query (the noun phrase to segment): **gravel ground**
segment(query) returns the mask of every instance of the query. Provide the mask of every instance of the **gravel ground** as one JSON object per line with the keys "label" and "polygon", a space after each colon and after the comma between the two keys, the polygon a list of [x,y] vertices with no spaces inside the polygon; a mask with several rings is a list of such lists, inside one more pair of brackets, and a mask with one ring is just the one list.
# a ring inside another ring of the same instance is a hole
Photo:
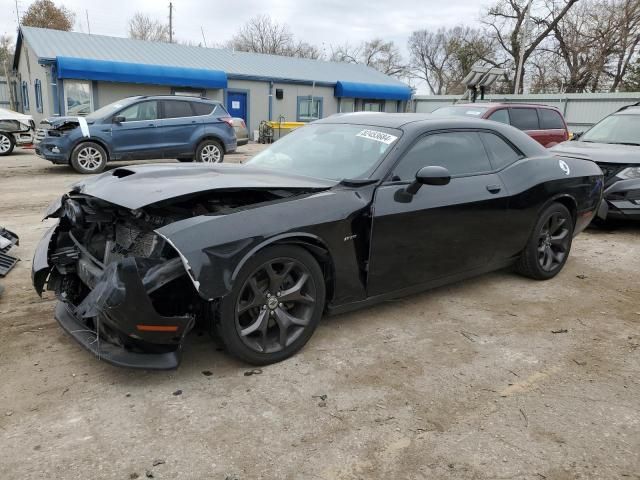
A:
{"label": "gravel ground", "polygon": [[[640,478],[640,226],[626,226],[611,230],[590,230],[576,238],[568,265],[554,281],[535,282],[504,271],[352,313],[325,319],[308,345],[294,358],[262,369],[260,374],[246,375],[250,368],[217,351],[207,337],[192,336],[180,369],[172,372],[133,371],[115,368],[98,361],[68,338],[54,322],[52,297],[41,300],[30,286],[30,258],[47,224],[39,221],[47,204],[80,177],[67,168],[53,165],[19,149],[13,156],[0,158],[0,224],[20,234],[22,244],[10,252],[23,260],[1,283],[6,289],[0,300],[0,462],[2,479],[131,479],[135,478],[184,479],[515,479]],[[226,160],[239,161],[260,147],[251,144]]]}

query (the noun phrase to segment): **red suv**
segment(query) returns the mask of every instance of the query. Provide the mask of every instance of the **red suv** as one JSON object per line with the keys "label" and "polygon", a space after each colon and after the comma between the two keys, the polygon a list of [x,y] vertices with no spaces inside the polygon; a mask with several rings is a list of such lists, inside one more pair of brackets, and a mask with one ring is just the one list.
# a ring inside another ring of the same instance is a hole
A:
{"label": "red suv", "polygon": [[565,120],[558,109],[550,106],[533,104],[493,103],[469,103],[437,108],[432,114],[442,116],[467,116],[491,120],[509,124],[523,131],[545,147],[549,148],[569,139],[569,133]]}

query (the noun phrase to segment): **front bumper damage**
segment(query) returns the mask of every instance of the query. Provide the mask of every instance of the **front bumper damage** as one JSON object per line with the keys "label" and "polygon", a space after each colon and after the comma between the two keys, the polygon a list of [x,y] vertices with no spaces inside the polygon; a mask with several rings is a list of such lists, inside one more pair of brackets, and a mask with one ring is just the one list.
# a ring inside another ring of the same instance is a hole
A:
{"label": "front bumper damage", "polygon": [[611,219],[633,219],[640,220],[640,179],[629,179],[617,181],[604,190],[604,200],[601,204],[596,217],[602,220]]}
{"label": "front bumper damage", "polygon": [[45,234],[35,252],[32,269],[32,281],[39,295],[44,289],[55,290],[59,300],[55,312],[55,318],[64,330],[82,346],[100,359],[117,366],[162,370],[175,368],[179,365],[185,336],[195,325],[195,315],[165,315],[158,313],[149,296],[174,280],[186,274],[179,257],[164,261],[129,256],[103,265],[79,245],[68,246],[65,242],[58,241],[59,222]]}

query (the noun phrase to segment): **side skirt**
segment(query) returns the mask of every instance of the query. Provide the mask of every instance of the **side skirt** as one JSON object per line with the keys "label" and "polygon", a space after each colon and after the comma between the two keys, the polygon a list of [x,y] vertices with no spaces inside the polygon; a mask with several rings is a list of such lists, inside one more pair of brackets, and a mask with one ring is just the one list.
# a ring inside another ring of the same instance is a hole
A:
{"label": "side skirt", "polygon": [[511,266],[515,262],[517,258],[513,258],[502,261],[492,263],[486,266],[463,272],[438,278],[432,281],[371,297],[366,298],[365,300],[339,305],[329,305],[326,312],[330,315],[340,314],[371,306],[381,302],[395,299],[418,293],[445,285],[453,283],[470,278]]}

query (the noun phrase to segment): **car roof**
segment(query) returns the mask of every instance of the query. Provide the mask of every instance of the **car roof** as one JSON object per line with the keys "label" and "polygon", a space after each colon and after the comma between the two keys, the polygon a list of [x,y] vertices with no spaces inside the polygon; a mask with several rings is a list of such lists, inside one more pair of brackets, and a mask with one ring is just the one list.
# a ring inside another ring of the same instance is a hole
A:
{"label": "car roof", "polygon": [[449,105],[444,106],[439,108],[450,107],[484,107],[488,108],[511,107],[517,107],[540,108],[545,108],[549,109],[558,110],[558,108],[553,106],[542,104],[529,103],[511,102],[477,102],[475,103],[461,103]]}
{"label": "car roof", "polygon": [[143,99],[162,100],[183,100],[207,102],[217,103],[221,103],[220,101],[212,99],[206,97],[186,95],[179,95],[166,94],[162,95],[142,95],[126,97],[126,100],[139,100]]}
{"label": "car roof", "polygon": [[339,123],[359,125],[365,125],[390,128],[400,128],[409,123],[435,118],[435,117],[429,114],[415,113],[394,113],[372,112],[356,112],[352,113],[347,113],[335,114],[320,120],[316,121],[312,123]]}

